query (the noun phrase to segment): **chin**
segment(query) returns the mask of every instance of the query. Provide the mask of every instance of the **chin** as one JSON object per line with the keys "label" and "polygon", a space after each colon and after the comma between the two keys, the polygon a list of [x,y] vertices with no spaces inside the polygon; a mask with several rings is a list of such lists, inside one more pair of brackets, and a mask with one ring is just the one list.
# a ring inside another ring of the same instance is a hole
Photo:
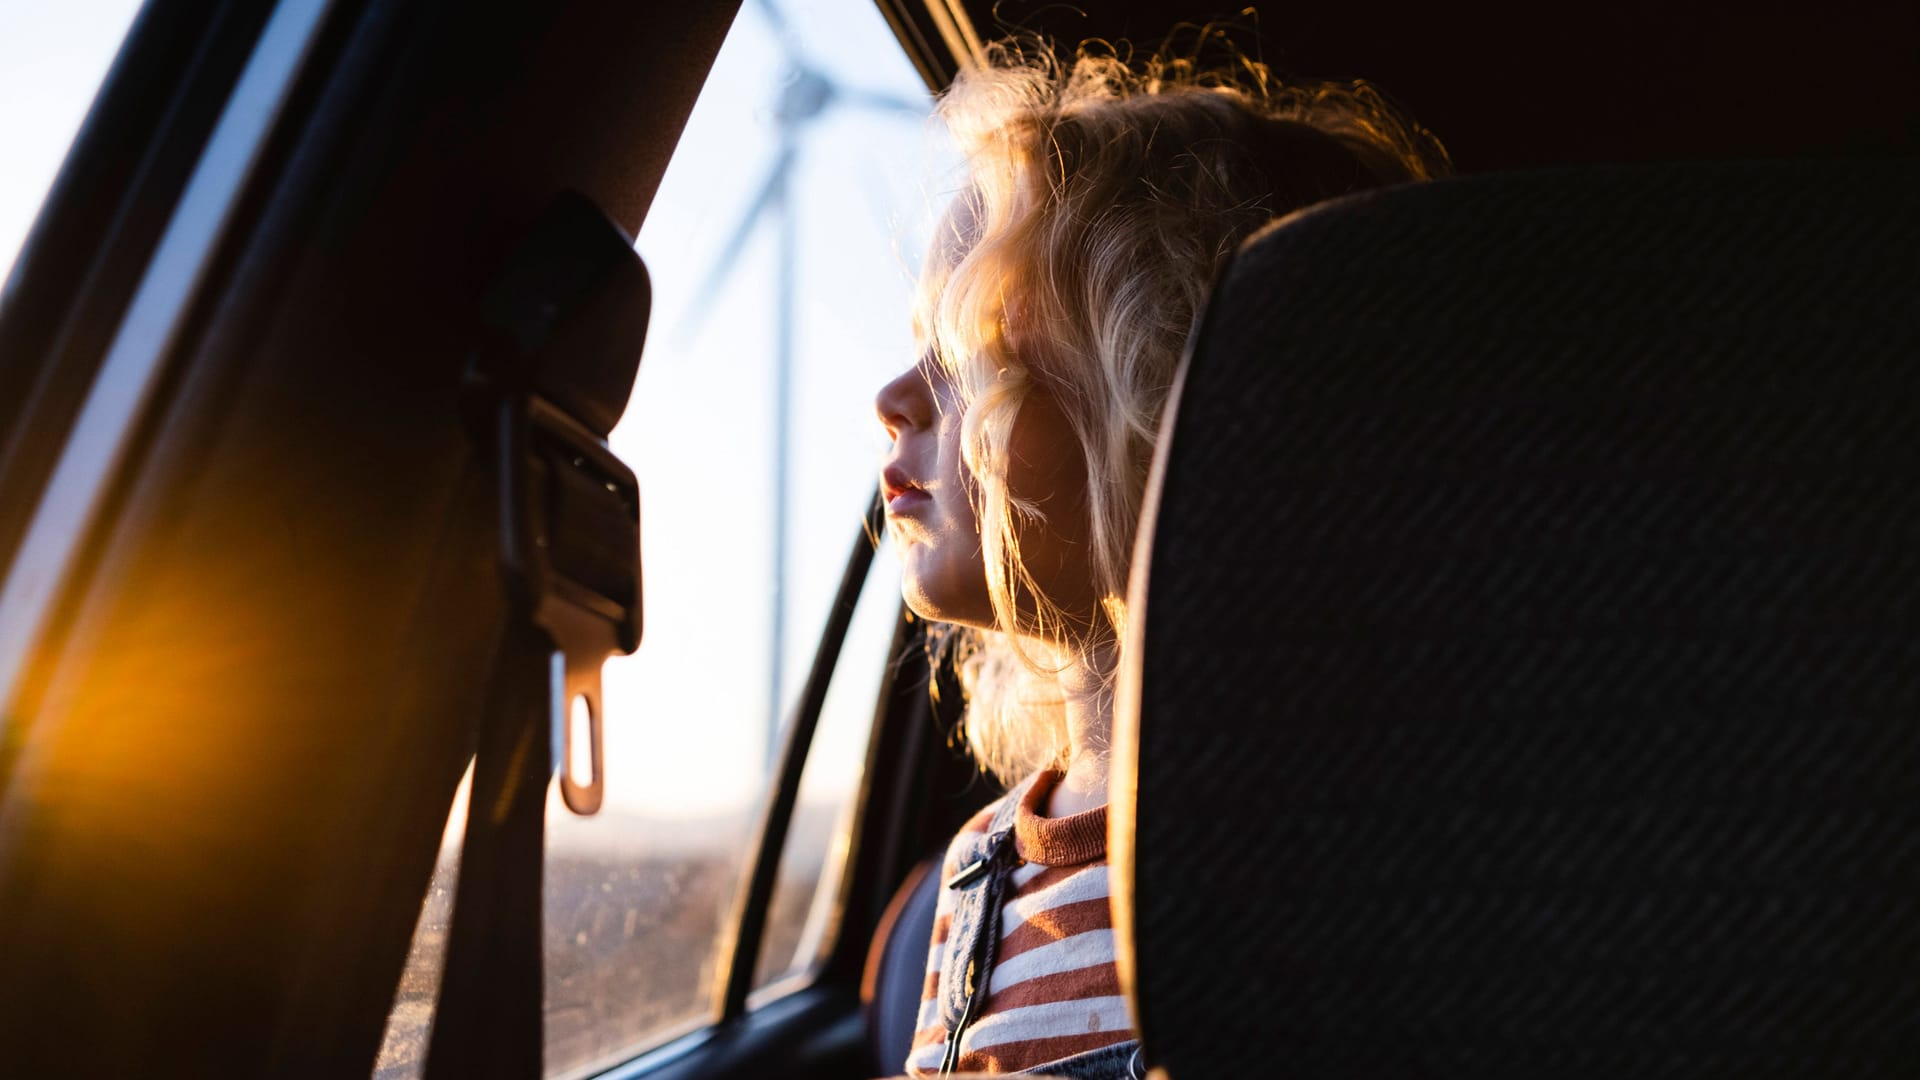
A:
{"label": "chin", "polygon": [[953,623],[991,630],[994,625],[993,610],[986,590],[984,565],[976,558],[959,558],[954,548],[922,541],[905,543],[900,546],[903,600],[915,616],[929,621]]}
{"label": "chin", "polygon": [[903,583],[903,598],[908,609],[918,618],[934,622],[961,622],[951,613],[951,606],[942,603],[910,580]]}
{"label": "chin", "polygon": [[991,608],[984,595],[984,588],[977,598],[963,595],[954,590],[940,588],[910,574],[903,579],[902,588],[903,598],[909,610],[917,617],[928,621],[950,623],[985,629],[993,629]]}

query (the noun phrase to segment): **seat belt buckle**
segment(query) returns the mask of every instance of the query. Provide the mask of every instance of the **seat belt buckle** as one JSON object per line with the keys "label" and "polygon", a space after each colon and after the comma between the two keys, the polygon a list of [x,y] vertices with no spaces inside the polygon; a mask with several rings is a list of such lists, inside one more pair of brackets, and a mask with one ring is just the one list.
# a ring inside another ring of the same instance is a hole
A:
{"label": "seat belt buckle", "polygon": [[463,408],[480,445],[490,444],[497,458],[499,561],[515,619],[540,631],[550,642],[547,716],[562,800],[576,814],[595,814],[604,795],[602,664],[609,656],[631,653],[639,642],[641,615],[638,484],[606,443],[631,393],[652,305],[650,282],[629,236],[585,195],[563,191],[554,198],[481,298],[479,332],[466,376]]}
{"label": "seat belt buckle", "polygon": [[500,399],[495,444],[499,452],[500,562],[513,602],[550,639],[548,723],[562,800],[573,813],[587,817],[597,812],[604,801],[604,709],[601,668],[608,657],[633,653],[641,633],[641,609],[638,484],[633,473],[596,434],[538,394],[527,393]]}

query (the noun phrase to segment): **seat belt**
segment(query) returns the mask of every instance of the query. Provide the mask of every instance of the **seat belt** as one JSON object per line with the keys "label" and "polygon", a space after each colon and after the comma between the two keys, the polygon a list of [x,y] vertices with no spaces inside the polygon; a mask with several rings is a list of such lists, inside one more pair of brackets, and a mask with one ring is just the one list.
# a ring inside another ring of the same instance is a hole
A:
{"label": "seat belt", "polygon": [[509,601],[509,624],[494,660],[476,744],[476,759],[450,933],[424,1075],[430,1080],[537,1080],[542,1074],[543,1028],[542,900],[546,788],[557,768],[562,801],[574,814],[595,814],[604,796],[600,667],[608,656],[633,652],[640,635],[639,499],[635,475],[609,451],[606,439],[625,407],[636,373],[650,308],[649,280],[629,237],[585,197],[568,192],[551,205],[482,300],[482,334],[469,369],[463,400],[478,448],[489,455],[498,493],[499,566]]}

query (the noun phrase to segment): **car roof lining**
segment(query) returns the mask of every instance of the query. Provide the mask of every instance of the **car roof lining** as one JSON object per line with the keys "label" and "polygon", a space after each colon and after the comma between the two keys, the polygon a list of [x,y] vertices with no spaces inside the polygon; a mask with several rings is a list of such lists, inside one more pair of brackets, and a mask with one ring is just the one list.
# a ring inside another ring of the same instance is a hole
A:
{"label": "car roof lining", "polygon": [[950,82],[963,52],[978,55],[969,43],[1027,30],[1071,43],[1093,38],[1157,44],[1174,24],[1214,21],[1237,27],[1236,41],[1288,77],[1370,80],[1443,138],[1462,172],[1650,161],[1898,154],[1920,152],[1919,6],[1840,0],[1811,17],[1805,5],[1716,2],[1682,5],[1643,0],[1588,5],[1544,20],[1537,6],[1514,0],[1468,0],[1462,4],[1258,5],[1221,9],[1156,0],[1116,0],[1083,6],[1038,0],[879,0],[907,51],[935,90]]}

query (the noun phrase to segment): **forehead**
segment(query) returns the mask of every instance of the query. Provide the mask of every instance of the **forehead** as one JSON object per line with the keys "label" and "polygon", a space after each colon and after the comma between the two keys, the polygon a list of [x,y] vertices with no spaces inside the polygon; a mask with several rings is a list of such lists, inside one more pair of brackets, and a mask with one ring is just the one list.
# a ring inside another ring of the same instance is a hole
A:
{"label": "forehead", "polygon": [[921,271],[917,300],[912,313],[913,329],[917,338],[925,339],[934,305],[956,267],[978,241],[981,229],[978,192],[971,187],[960,192],[949,202],[934,228],[927,255]]}

